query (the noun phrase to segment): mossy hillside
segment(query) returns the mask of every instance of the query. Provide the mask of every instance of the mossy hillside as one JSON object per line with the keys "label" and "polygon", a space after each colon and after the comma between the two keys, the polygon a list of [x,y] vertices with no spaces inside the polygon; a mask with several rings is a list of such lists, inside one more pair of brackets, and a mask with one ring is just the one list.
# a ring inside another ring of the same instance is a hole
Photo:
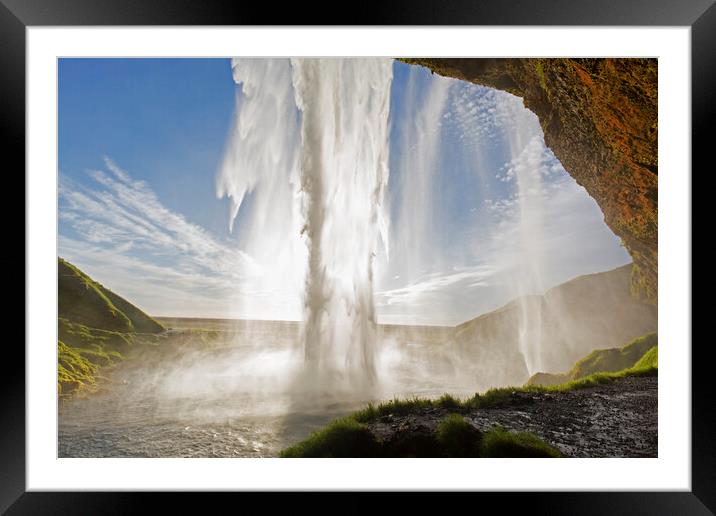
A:
{"label": "mossy hillside", "polygon": [[58,322],[58,396],[63,397],[80,390],[93,390],[99,377],[101,367],[112,365],[123,359],[132,346],[135,338],[134,334],[122,333],[92,328],[60,318]]}
{"label": "mossy hillside", "polygon": [[58,339],[74,347],[88,349],[100,347],[104,349],[122,352],[128,351],[132,346],[135,339],[135,334],[92,328],[82,324],[72,322],[64,318],[58,318]]}
{"label": "mossy hillside", "polygon": [[[92,350],[85,350],[69,346],[60,340],[58,344],[58,396],[63,397],[81,389],[92,388],[95,386],[98,377],[99,367],[95,361],[89,358],[96,358],[97,352]],[[107,355],[106,359],[111,360],[111,356]],[[86,356],[88,351],[90,356]]]}
{"label": "mossy hillside", "polygon": [[631,368],[640,369],[650,364],[646,362],[641,366],[637,366],[641,358],[652,349],[658,347],[658,337],[656,333],[650,333],[634,340],[620,348],[601,349],[595,350],[585,357],[577,362],[570,371],[563,373],[537,373],[528,380],[527,385],[556,385],[584,378],[595,373],[606,372],[615,372]]}
{"label": "mossy hillside", "polygon": [[628,344],[620,348],[606,349],[595,350],[586,357],[575,364],[571,374],[571,379],[578,379],[597,372],[607,372],[618,371],[635,365],[643,355],[653,347],[658,345],[657,333],[651,333],[633,340]]}
{"label": "mossy hillside", "polygon": [[658,347],[654,346],[645,353],[634,366],[635,369],[652,368],[658,368]]}
{"label": "mossy hillside", "polygon": [[77,349],[67,346],[63,341],[58,341],[58,395],[63,396],[84,386],[95,384],[98,367],[80,354]]}
{"label": "mossy hillside", "polygon": [[58,258],[58,316],[73,322],[85,325],[92,328],[122,332],[129,332],[158,333],[164,329],[159,323],[138,308],[92,279],[78,268],[62,258]]}
{"label": "mossy hillside", "polygon": [[76,267],[62,258],[58,258],[58,396],[63,397],[80,390],[94,389],[102,367],[112,365],[123,359],[138,340],[144,343],[155,341],[164,328],[149,316],[124,299],[105,288]]}
{"label": "mossy hillside", "polygon": [[133,325],[127,316],[114,306],[110,300],[96,283],[74,266],[59,257],[58,262],[58,317],[66,319],[76,321],[89,326],[127,332],[133,330]]}

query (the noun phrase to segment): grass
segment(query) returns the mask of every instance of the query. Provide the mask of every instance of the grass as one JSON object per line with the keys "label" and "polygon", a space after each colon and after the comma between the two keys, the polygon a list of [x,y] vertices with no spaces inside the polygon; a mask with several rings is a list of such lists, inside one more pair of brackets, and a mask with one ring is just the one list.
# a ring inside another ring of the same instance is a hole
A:
{"label": "grass", "polygon": [[395,399],[376,405],[370,402],[366,408],[354,413],[352,417],[357,421],[363,423],[367,423],[389,414],[402,415],[413,413],[421,409],[430,408],[436,406],[437,401],[415,397],[410,399]]}
{"label": "grass", "polygon": [[658,368],[658,347],[654,346],[645,353],[634,366],[635,369]]}
{"label": "grass", "polygon": [[64,397],[73,392],[95,386],[100,367],[111,365],[124,358],[124,352],[132,345],[133,335],[110,331],[91,328],[60,318],[58,322],[58,396]]}
{"label": "grass", "polygon": [[595,350],[584,358],[577,362],[572,370],[571,379],[578,379],[597,372],[608,371],[618,371],[635,365],[644,354],[650,349],[658,344],[657,333],[650,333],[634,340],[620,348],[605,349]]}
{"label": "grass", "polygon": [[522,432],[510,432],[503,428],[498,426],[485,433],[482,439],[480,447],[480,457],[493,457],[502,458],[509,457],[536,458],[540,457],[553,458],[562,457],[561,453],[556,449],[532,433]]}
{"label": "grass", "polygon": [[446,393],[436,400],[415,397],[407,399],[401,399],[397,398],[378,404],[369,403],[365,408],[353,414],[352,417],[360,422],[367,423],[389,414],[398,415],[406,415],[423,409],[436,407],[450,410],[462,408],[464,404],[462,401]]}
{"label": "grass", "polygon": [[508,404],[520,393],[531,393],[562,392],[598,386],[612,382],[618,379],[633,376],[657,376],[658,368],[650,363],[614,372],[603,372],[595,373],[583,378],[572,380],[555,385],[536,385],[510,386],[490,389],[482,393],[477,393],[472,397],[462,400],[447,394],[436,400],[420,398],[400,399],[395,399],[378,404],[371,403],[365,408],[351,415],[358,421],[362,423],[369,423],[390,414],[399,416],[414,413],[424,409],[433,408],[441,408],[451,410],[467,410],[493,408]]}
{"label": "grass", "polygon": [[444,418],[438,425],[436,431],[436,440],[446,456],[451,457],[476,457],[480,456],[480,446],[482,439],[482,433],[466,421],[463,416],[453,413]]}
{"label": "grass", "polygon": [[62,397],[67,395],[80,389],[94,386],[96,382],[99,366],[86,358],[78,349],[68,346],[63,341],[58,341],[58,395]]}
{"label": "grass", "polygon": [[442,419],[433,434],[416,433],[404,435],[392,442],[382,442],[374,436],[367,425],[356,420],[354,415],[335,420],[322,429],[313,433],[305,440],[282,451],[279,457],[288,458],[413,457],[561,457],[560,452],[534,434],[523,432],[510,432],[501,427],[495,427],[484,433],[473,426],[460,415],[453,413]]}
{"label": "grass", "polygon": [[93,348],[100,347],[117,351],[126,351],[133,345],[135,338],[135,334],[92,328],[82,324],[72,322],[64,318],[58,318],[58,333],[59,339],[75,347],[84,348]]}
{"label": "grass", "polygon": [[374,457],[379,455],[380,446],[366,425],[357,421],[352,416],[335,420],[324,428],[312,434],[305,440],[281,452],[280,457]]}

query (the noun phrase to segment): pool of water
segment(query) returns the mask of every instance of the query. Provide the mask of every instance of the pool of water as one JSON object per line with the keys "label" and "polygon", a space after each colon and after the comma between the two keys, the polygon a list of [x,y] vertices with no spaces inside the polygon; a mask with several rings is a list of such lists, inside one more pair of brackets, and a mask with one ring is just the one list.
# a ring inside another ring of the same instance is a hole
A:
{"label": "pool of water", "polygon": [[481,388],[468,372],[464,371],[446,349],[432,344],[388,341],[380,343],[377,355],[377,379],[372,385],[353,388],[351,383],[318,380],[308,381],[302,370],[302,356],[293,345],[284,341],[247,346],[235,343],[218,349],[183,351],[177,354],[147,357],[134,356],[111,368],[107,368],[96,392],[61,400],[59,406],[58,457],[274,457],[284,448],[299,441],[331,420],[363,407],[367,402],[416,396],[435,397],[447,392],[460,396],[469,396]]}

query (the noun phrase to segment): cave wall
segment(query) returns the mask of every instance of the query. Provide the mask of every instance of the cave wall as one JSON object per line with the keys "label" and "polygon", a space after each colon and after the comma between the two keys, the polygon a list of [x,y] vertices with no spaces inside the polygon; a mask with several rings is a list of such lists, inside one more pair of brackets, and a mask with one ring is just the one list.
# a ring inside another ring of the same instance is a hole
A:
{"label": "cave wall", "polygon": [[407,63],[425,66],[435,73],[507,91],[523,98],[525,106],[537,115],[544,132],[546,142],[567,171],[595,200],[601,208],[607,225],[621,240],[633,259],[632,288],[634,294],[653,302],[657,301],[657,207],[658,203],[657,188],[658,171],[657,152],[657,59],[611,59],[523,58],[494,59],[454,58],[411,58],[401,60]]}

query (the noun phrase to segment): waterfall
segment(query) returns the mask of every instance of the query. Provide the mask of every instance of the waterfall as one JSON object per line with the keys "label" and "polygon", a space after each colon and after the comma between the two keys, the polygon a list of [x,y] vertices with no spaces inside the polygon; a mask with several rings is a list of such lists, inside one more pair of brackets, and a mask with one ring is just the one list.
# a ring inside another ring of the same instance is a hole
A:
{"label": "waterfall", "polygon": [[302,113],[301,142],[301,185],[305,196],[304,215],[309,257],[305,302],[306,318],[304,342],[306,363],[309,368],[332,374],[346,371],[362,380],[371,380],[374,376],[375,314],[373,296],[373,259],[381,227],[385,243],[385,221],[381,207],[388,176],[388,120],[392,63],[386,59],[294,59],[292,63],[296,102]]}
{"label": "waterfall", "polygon": [[[272,263],[273,255],[290,249],[288,258],[275,266],[293,267],[303,279],[303,349],[307,374],[321,382],[336,378],[349,380],[351,385],[370,384],[375,377],[374,350],[376,335],[373,293],[373,261],[379,239],[387,246],[387,225],[382,202],[388,179],[388,121],[392,75],[392,59],[236,59],[232,61],[235,83],[242,85],[242,97],[238,100],[236,127],[231,135],[223,166],[217,179],[217,194],[232,199],[231,222],[238,216],[246,195],[253,192],[267,201],[258,208],[269,211],[251,219],[245,244],[264,250],[265,263]],[[293,245],[300,239],[305,246],[303,253]],[[280,212],[270,223],[264,219],[274,212]],[[305,267],[296,267],[296,261],[306,263]]]}
{"label": "waterfall", "polygon": [[543,143],[539,135],[531,138],[520,154],[512,163],[512,169],[516,182],[519,211],[517,218],[518,240],[518,257],[514,273],[514,279],[517,285],[516,292],[520,310],[519,315],[518,332],[521,351],[524,357],[529,374],[543,370],[542,351],[542,306],[541,297],[534,297],[544,292],[543,275],[544,267],[543,244],[543,184],[542,180],[543,170]]}

